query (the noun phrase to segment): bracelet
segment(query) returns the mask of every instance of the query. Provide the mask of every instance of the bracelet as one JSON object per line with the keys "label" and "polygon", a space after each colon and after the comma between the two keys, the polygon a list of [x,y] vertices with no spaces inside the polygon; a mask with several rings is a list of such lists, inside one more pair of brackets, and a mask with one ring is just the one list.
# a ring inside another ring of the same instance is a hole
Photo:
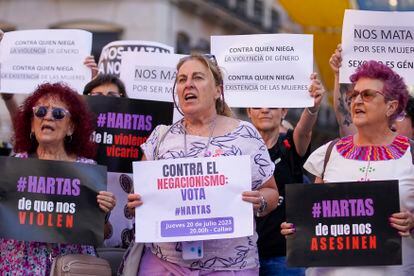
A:
{"label": "bracelet", "polygon": [[315,111],[314,112],[310,111],[310,109],[309,108],[305,108],[307,111],[309,115],[314,116],[318,114],[319,109],[318,109]]}
{"label": "bracelet", "polygon": [[261,195],[260,198],[260,205],[256,213],[256,216],[259,217],[260,217],[263,212],[264,212],[267,207],[267,202],[263,195]]}
{"label": "bracelet", "polygon": [[14,94],[4,93],[2,93],[1,96],[4,101],[7,101],[13,98]]}

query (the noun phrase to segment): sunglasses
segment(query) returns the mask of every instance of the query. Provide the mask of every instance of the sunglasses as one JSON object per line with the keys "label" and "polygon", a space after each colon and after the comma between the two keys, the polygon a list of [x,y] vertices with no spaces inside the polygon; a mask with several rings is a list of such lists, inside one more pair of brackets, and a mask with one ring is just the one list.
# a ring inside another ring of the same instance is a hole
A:
{"label": "sunglasses", "polygon": [[218,66],[218,63],[216,58],[215,55],[211,54],[203,54],[203,56],[209,60],[216,66]]}
{"label": "sunglasses", "polygon": [[51,110],[52,117],[56,120],[61,120],[67,116],[71,115],[70,114],[69,111],[63,108],[57,107],[52,107],[52,108],[44,106],[35,106],[37,107],[33,107],[33,114],[38,118],[44,118],[47,114],[50,108],[52,111]]}
{"label": "sunglasses", "polygon": [[378,94],[380,94],[385,97],[385,95],[383,92],[376,90],[370,89],[366,89],[361,91],[353,90],[352,90],[346,93],[346,98],[348,103],[354,102],[358,95],[360,96],[363,102],[369,102],[373,100],[376,96]]}

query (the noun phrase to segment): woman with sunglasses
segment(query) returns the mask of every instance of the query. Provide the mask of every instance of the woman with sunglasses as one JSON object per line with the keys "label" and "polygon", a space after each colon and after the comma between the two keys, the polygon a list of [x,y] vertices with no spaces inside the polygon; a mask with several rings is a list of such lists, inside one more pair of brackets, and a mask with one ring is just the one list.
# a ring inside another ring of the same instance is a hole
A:
{"label": "woman with sunglasses", "polygon": [[[16,116],[14,124],[15,130],[14,143],[14,150],[18,158],[36,158],[46,160],[53,160],[94,164],[94,160],[88,159],[93,157],[95,147],[90,138],[93,131],[92,117],[81,97],[69,87],[59,83],[51,84],[47,83],[41,85],[26,99]],[[95,249],[91,246],[21,241],[0,238],[0,272],[10,271],[15,275],[48,275],[53,258],[60,255],[73,254],[86,254],[95,255]],[[97,203],[102,211],[106,213],[114,208],[116,202],[112,192],[101,191],[97,196]]]}
{"label": "woman with sunglasses", "polygon": [[[317,177],[315,183],[351,181],[361,181],[399,179],[400,211],[388,217],[384,217],[402,238],[402,248],[403,260],[402,265],[394,266],[308,268],[306,275],[413,275],[414,267],[414,168],[409,139],[392,131],[390,127],[398,115],[403,111],[408,99],[408,91],[402,78],[388,67],[375,61],[369,61],[359,67],[350,78],[354,88],[347,93],[347,101],[350,107],[352,121],[356,129],[356,133],[342,138],[334,144],[329,159],[324,169],[324,161],[329,143],[317,149],[309,158],[304,165],[305,169]],[[281,224],[281,234],[288,235],[295,233],[293,222]]]}
{"label": "woman with sunglasses", "polygon": [[[230,111],[224,101],[222,88],[223,78],[215,61],[211,56],[191,55],[180,60],[177,66],[177,75],[175,83],[179,106],[183,114],[183,119],[172,125],[162,135],[160,130],[162,126],[156,128],[142,148],[147,160],[176,158],[245,155],[251,155],[252,179],[251,191],[247,191],[242,194],[242,200],[251,203],[255,213],[260,216],[265,215],[276,208],[278,196],[277,188],[272,174],[274,166],[270,159],[266,148],[258,132],[250,123],[237,120],[229,116]],[[184,242],[168,243],[153,243],[147,247],[142,258],[138,275],[257,275],[259,271],[256,240],[257,233],[252,236],[248,237],[203,241],[203,257],[199,259],[184,260],[182,250]],[[128,199],[128,207],[133,209],[143,204],[146,200],[137,194],[129,194]]]}

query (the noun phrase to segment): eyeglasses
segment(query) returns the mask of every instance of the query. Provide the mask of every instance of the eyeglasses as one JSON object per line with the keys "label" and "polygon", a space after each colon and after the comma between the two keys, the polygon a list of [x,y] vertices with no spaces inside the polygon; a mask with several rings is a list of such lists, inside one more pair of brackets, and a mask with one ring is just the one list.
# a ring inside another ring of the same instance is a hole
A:
{"label": "eyeglasses", "polygon": [[104,92],[96,91],[89,93],[90,96],[100,96],[117,97],[121,97],[120,93],[113,91],[109,91],[105,94]]}
{"label": "eyeglasses", "polygon": [[407,117],[407,113],[404,111],[403,111],[396,117],[395,121],[401,122]]}
{"label": "eyeglasses", "polygon": [[[266,108],[260,107],[253,107],[250,109],[257,110],[265,109]],[[271,107],[266,109],[273,110],[277,110],[280,108],[275,108]]]}
{"label": "eyeglasses", "polygon": [[376,90],[370,89],[366,89],[361,91],[353,90],[352,90],[346,93],[346,98],[348,103],[354,102],[358,95],[359,95],[364,102],[369,102],[373,100],[376,96],[376,94],[380,94],[385,97],[385,95],[383,92]]}
{"label": "eyeglasses", "polygon": [[61,120],[67,116],[71,115],[70,114],[69,111],[63,108],[57,107],[52,107],[52,108],[44,106],[35,106],[37,107],[33,107],[33,113],[36,117],[40,118],[44,118],[47,114],[50,108],[52,111],[52,117],[56,120]]}

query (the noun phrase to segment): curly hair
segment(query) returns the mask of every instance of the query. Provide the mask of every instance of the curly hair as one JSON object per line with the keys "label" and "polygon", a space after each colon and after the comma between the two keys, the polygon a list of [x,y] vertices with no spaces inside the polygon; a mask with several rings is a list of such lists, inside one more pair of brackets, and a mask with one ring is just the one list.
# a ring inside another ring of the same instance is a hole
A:
{"label": "curly hair", "polygon": [[362,78],[377,79],[383,81],[384,85],[384,90],[383,88],[384,96],[386,101],[394,100],[398,100],[398,107],[395,113],[390,117],[390,122],[394,121],[397,116],[402,113],[406,106],[408,99],[409,93],[406,85],[402,77],[395,72],[387,66],[383,64],[372,60],[362,64],[350,77],[352,84],[355,84],[358,80]]}
{"label": "curly hair", "polygon": [[93,115],[89,110],[83,98],[65,84],[59,83],[46,83],[38,86],[36,90],[25,100],[14,118],[14,150],[16,153],[21,152],[35,153],[38,146],[36,139],[31,139],[31,130],[33,115],[33,108],[40,99],[46,97],[54,97],[66,104],[71,115],[70,119],[74,126],[74,131],[72,135],[72,139],[65,139],[65,151],[69,154],[74,154],[78,156],[89,158],[94,158],[96,151],[96,144],[92,142],[90,138],[94,130]]}
{"label": "curly hair", "polygon": [[109,74],[98,74],[97,76],[88,83],[86,84],[84,88],[83,95],[89,95],[93,89],[101,85],[108,84],[114,84],[118,89],[119,93],[121,97],[126,97],[126,91],[124,83],[120,80],[117,76]]}

